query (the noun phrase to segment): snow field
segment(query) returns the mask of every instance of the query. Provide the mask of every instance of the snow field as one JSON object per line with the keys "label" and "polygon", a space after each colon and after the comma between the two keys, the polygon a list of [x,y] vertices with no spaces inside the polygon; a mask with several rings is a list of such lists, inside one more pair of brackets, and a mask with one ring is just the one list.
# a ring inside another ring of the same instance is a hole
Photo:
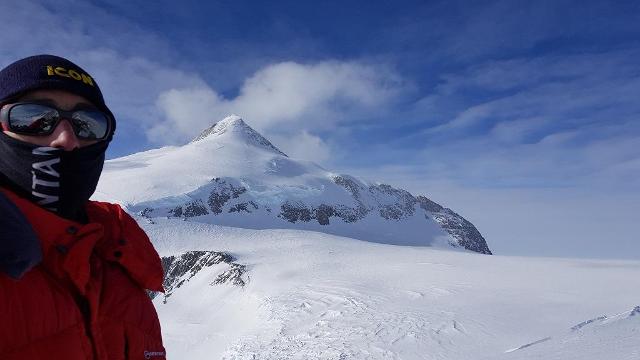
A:
{"label": "snow field", "polygon": [[[314,232],[294,230],[247,230],[173,219],[144,225],[162,256],[192,250],[212,250],[229,252],[242,264],[247,265],[247,285],[242,288],[231,285],[210,285],[216,270],[212,268],[204,270],[174,293],[164,305],[160,299],[154,299],[162,322],[169,355],[174,358],[205,359],[473,359],[520,358],[544,343],[509,353],[504,352],[546,337],[560,335],[571,326],[603,314],[615,314],[634,307],[640,297],[640,289],[629,284],[640,276],[640,262],[490,256],[417,247],[378,244]],[[637,322],[619,336],[637,334],[640,328]],[[614,344],[603,343],[598,347],[603,351]],[[551,350],[544,358],[554,358]]]}

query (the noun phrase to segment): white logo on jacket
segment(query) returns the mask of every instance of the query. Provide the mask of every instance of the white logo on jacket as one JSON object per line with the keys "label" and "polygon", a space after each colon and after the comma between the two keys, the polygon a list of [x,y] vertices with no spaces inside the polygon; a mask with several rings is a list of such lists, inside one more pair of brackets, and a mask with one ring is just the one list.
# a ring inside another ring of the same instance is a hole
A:
{"label": "white logo on jacket", "polygon": [[144,351],[144,355],[145,359],[150,359],[153,357],[161,356],[165,356],[165,352],[161,351]]}

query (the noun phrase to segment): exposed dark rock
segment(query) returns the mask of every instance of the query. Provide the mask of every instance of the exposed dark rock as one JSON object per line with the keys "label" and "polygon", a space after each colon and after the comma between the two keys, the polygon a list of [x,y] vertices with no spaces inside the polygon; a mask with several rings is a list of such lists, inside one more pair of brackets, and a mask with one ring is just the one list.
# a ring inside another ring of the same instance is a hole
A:
{"label": "exposed dark rock", "polygon": [[247,189],[243,187],[239,188],[235,188],[231,187],[232,193],[232,198],[238,198],[239,196],[247,191]]}
{"label": "exposed dark rock", "polygon": [[206,215],[209,213],[207,210],[206,206],[204,204],[201,200],[198,200],[188,203],[184,206],[184,211],[183,213],[184,217],[193,217],[197,216]]}
{"label": "exposed dark rock", "polygon": [[576,331],[577,331],[588,325],[598,321],[606,320],[607,318],[607,316],[599,316],[599,317],[592,319],[587,320],[580,323],[572,327],[571,330]]}
{"label": "exposed dark rock", "polygon": [[[177,256],[162,257],[161,260],[165,275],[163,286],[165,291],[164,298],[165,303],[172,293],[191,279],[204,269],[220,263],[225,263],[229,265],[229,269],[218,275],[210,284],[218,284],[229,283],[239,286],[244,286],[245,282],[242,277],[246,270],[246,266],[232,262],[236,259],[227,253],[211,251],[189,251]],[[160,293],[152,292],[150,295],[152,299]]]}
{"label": "exposed dark rock", "polygon": [[335,216],[335,210],[330,206],[323,204],[322,204],[316,209],[315,210],[315,217],[320,225],[328,225],[330,217]]}
{"label": "exposed dark rock", "polygon": [[421,196],[417,196],[417,200],[421,208],[429,212],[439,212],[443,210],[443,207],[424,196],[419,195]]}
{"label": "exposed dark rock", "polygon": [[362,189],[359,184],[352,179],[346,176],[341,175],[337,175],[332,178],[334,182],[338,185],[342,186],[350,192],[354,198],[359,199],[360,197],[360,190]]}
{"label": "exposed dark rock", "polygon": [[347,223],[353,223],[362,219],[370,212],[363,204],[359,204],[357,208],[350,207],[342,205],[336,206],[334,208],[336,215],[337,216]]}
{"label": "exposed dark rock", "polygon": [[281,213],[277,216],[293,223],[299,222],[308,222],[315,220],[321,225],[329,225],[331,217],[337,217],[348,223],[353,223],[365,217],[368,212],[368,210],[362,206],[354,208],[343,206],[333,206],[325,204],[322,204],[317,207],[309,207],[301,202],[285,202],[281,207]]}
{"label": "exposed dark rock", "polygon": [[246,266],[234,263],[231,263],[230,269],[225,271],[218,276],[211,284],[214,285],[222,284],[226,283],[230,283],[234,285],[242,287],[246,285],[245,281],[242,279],[242,275],[246,272]]}
{"label": "exposed dark rock", "polygon": [[145,219],[146,221],[147,222],[151,224],[155,224],[151,217],[154,209],[150,207],[146,207],[137,214],[139,215]]}
{"label": "exposed dark rock", "polygon": [[335,183],[345,188],[349,192],[351,193],[353,199],[357,205],[356,207],[351,207],[343,204],[333,206],[337,217],[348,223],[353,223],[362,219],[372,210],[367,207],[361,197],[361,193],[367,189],[363,187],[360,184],[350,177],[345,175],[339,175],[332,178]]}
{"label": "exposed dark rock", "polygon": [[[380,215],[387,220],[401,220],[413,216],[415,213],[415,205],[417,202],[416,198],[407,191],[400,189],[396,189],[387,184],[371,185],[368,190],[378,202]],[[389,200],[379,198],[378,193],[385,194],[395,201],[391,204],[386,203]]]}
{"label": "exposed dark rock", "polygon": [[256,210],[260,207],[254,202],[252,201],[248,201],[250,202],[239,203],[234,205],[230,207],[228,211],[229,213],[240,212],[252,213],[251,209]]}
{"label": "exposed dark rock", "polygon": [[312,218],[312,212],[304,203],[300,202],[290,202],[288,201],[281,205],[281,212],[277,217],[283,218],[290,222],[295,223],[299,221],[306,222],[310,222]]}
{"label": "exposed dark rock", "polygon": [[208,204],[211,210],[214,214],[218,214],[222,213],[222,209],[228,200],[229,201],[231,198],[231,194],[223,191],[220,192],[215,190],[210,193],[208,200]]}
{"label": "exposed dark rock", "polygon": [[182,206],[178,206],[174,208],[168,210],[169,215],[175,217],[182,217],[183,213],[183,209]]}
{"label": "exposed dark rock", "polygon": [[232,198],[237,198],[248,190],[244,187],[239,187],[229,183],[224,180],[215,177],[212,181],[219,185],[209,194],[208,203],[210,208],[213,213],[217,215],[222,213],[224,205]]}
{"label": "exposed dark rock", "polygon": [[198,199],[193,201],[177,207],[169,209],[168,212],[170,216],[187,218],[199,216],[203,215],[207,215],[209,213],[207,209],[202,200]]}
{"label": "exposed dark rock", "polygon": [[387,220],[395,220],[397,221],[402,219],[406,216],[405,215],[402,209],[396,204],[392,204],[394,205],[382,205],[379,209],[380,216]]}
{"label": "exposed dark rock", "polygon": [[484,254],[492,254],[484,238],[471,222],[449,209],[445,208],[439,213],[432,213],[433,218],[441,225],[443,229],[456,239],[461,246],[468,250]]}
{"label": "exposed dark rock", "polygon": [[149,207],[146,207],[141,211],[139,213],[140,216],[149,218],[151,215],[154,209]]}

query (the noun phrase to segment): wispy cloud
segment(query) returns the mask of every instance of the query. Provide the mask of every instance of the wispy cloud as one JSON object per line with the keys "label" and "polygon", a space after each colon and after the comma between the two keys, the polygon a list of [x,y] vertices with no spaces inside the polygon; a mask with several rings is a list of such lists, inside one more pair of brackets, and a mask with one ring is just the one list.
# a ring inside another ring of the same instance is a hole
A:
{"label": "wispy cloud", "polygon": [[[469,67],[460,73],[443,76],[443,82],[424,100],[417,103],[410,116],[428,118],[430,114],[419,115],[419,109],[427,107],[447,109],[447,103],[456,102],[458,107],[451,108],[449,114],[440,114],[440,121],[426,127],[421,132],[397,139],[390,145],[398,145],[403,142],[417,143],[424,138],[423,146],[413,149],[416,166],[439,169],[431,173],[431,177],[456,178],[471,186],[563,186],[586,184],[597,172],[601,181],[607,172],[609,180],[616,183],[622,178],[616,169],[629,173],[640,156],[640,147],[636,147],[640,139],[640,105],[635,94],[640,93],[640,76],[634,60],[640,53],[640,48],[614,52],[495,61]],[[634,184],[618,184],[630,187]]]}

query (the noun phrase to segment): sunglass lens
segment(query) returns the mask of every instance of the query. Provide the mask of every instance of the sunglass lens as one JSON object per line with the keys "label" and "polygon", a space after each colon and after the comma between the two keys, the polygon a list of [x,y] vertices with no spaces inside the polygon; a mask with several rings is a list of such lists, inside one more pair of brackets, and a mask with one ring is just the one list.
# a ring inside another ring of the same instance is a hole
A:
{"label": "sunglass lens", "polygon": [[79,139],[96,140],[104,138],[108,134],[110,121],[106,114],[99,111],[91,110],[83,110],[79,111],[76,111],[73,116],[73,121],[76,133]]}
{"label": "sunglass lens", "polygon": [[55,125],[58,117],[58,111],[47,106],[36,104],[21,104],[13,107],[10,112],[9,117],[9,125],[12,130],[19,133],[37,135],[49,133]]}

